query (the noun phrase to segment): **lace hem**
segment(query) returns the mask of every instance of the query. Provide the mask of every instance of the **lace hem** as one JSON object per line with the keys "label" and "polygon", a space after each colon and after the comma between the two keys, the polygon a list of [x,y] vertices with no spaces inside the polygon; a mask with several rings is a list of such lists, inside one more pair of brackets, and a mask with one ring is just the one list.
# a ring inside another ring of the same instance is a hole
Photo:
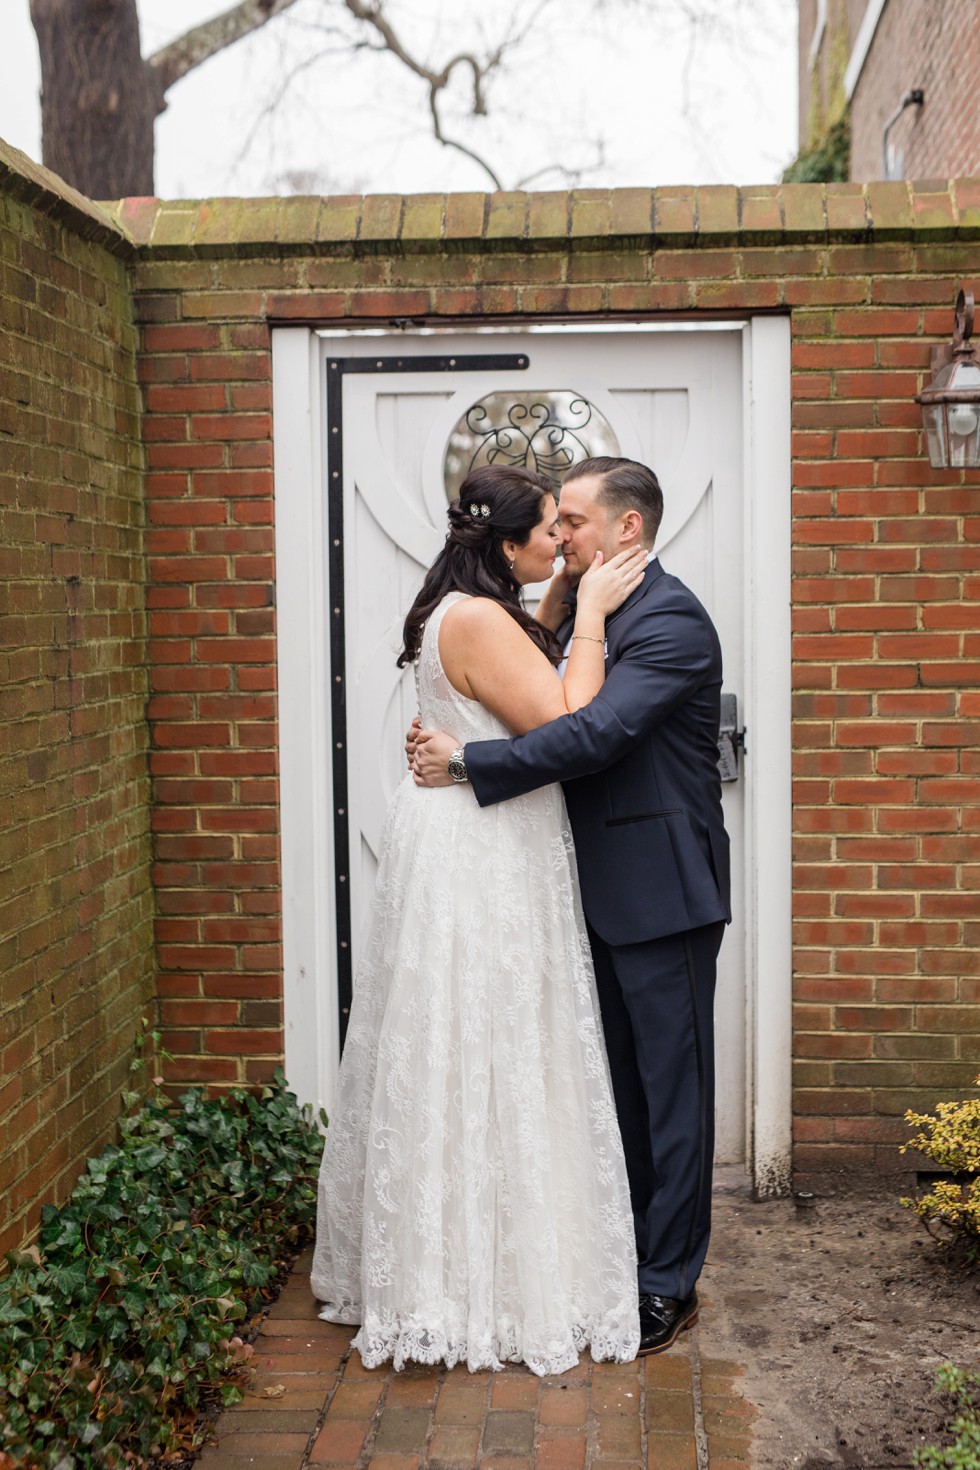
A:
{"label": "lace hem", "polygon": [[[525,1350],[518,1328],[468,1339],[437,1325],[423,1326],[416,1321],[384,1324],[376,1319],[361,1326],[352,1342],[368,1370],[391,1362],[395,1371],[401,1371],[409,1362],[432,1366],[443,1363],[449,1370],[464,1362],[470,1372],[501,1370],[505,1363],[523,1363],[536,1376],[556,1376],[576,1367],[581,1353],[589,1350],[594,1361],[628,1362],[635,1359],[640,1339],[634,1314],[634,1323],[588,1321],[570,1324],[566,1341],[553,1343],[540,1350]],[[360,1309],[353,1305],[325,1306],[318,1315],[324,1320],[351,1325],[361,1323]]]}

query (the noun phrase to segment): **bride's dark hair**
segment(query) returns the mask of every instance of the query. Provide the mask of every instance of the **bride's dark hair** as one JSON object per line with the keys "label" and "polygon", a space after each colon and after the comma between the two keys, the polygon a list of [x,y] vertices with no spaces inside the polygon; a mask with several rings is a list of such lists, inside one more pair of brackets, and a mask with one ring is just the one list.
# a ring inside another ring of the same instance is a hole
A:
{"label": "bride's dark hair", "polygon": [[555,634],[532,618],[521,603],[521,587],[509,568],[501,544],[508,539],[523,547],[542,516],[545,495],[554,494],[554,485],[542,475],[519,467],[488,465],[472,470],[461,485],[460,497],[449,504],[449,528],[446,543],[429,570],[404,624],[404,647],[397,661],[399,668],[417,658],[425,624],[434,609],[449,592],[456,591],[493,600],[503,606],[556,666],[563,654]]}

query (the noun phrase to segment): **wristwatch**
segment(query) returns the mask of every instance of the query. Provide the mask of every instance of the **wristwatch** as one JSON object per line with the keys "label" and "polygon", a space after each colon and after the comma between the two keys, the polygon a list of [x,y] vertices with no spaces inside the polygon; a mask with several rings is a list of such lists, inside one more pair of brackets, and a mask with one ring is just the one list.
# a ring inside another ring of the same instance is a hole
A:
{"label": "wristwatch", "polygon": [[452,780],[457,783],[463,783],[468,781],[468,775],[464,760],[464,747],[458,747],[451,754],[448,764],[448,771]]}

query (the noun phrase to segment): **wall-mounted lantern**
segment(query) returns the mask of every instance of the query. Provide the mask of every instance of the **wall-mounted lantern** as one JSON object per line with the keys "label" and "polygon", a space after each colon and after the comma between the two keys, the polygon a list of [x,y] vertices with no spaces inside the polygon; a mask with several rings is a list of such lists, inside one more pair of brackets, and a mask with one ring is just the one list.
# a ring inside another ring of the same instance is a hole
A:
{"label": "wall-mounted lantern", "polygon": [[954,330],[951,347],[946,349],[946,362],[935,371],[931,382],[915,400],[921,405],[926,442],[931,465],[937,468],[968,468],[980,465],[980,365],[971,339],[974,319],[974,298],[972,293],[960,290],[955,307]]}

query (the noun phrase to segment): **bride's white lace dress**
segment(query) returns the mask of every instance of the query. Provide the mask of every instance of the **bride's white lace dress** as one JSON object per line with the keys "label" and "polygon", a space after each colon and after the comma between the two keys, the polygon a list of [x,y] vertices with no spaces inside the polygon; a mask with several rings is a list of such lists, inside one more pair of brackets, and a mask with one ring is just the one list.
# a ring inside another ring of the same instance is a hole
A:
{"label": "bride's white lace dress", "polygon": [[[366,1365],[464,1361],[474,1371],[520,1360],[539,1375],[564,1372],[587,1346],[596,1359],[630,1360],[638,1345],[636,1262],[629,1195],[563,798],[557,785],[481,810],[469,785],[420,790],[407,775],[390,802],[363,961],[357,971],[349,1028],[322,1161],[312,1287],[328,1320],[362,1324],[354,1341]],[[439,662],[438,634],[443,614],[461,594],[449,594],[429,619],[416,669],[422,724],[450,731],[461,743],[508,734],[494,715],[452,689]]]}

